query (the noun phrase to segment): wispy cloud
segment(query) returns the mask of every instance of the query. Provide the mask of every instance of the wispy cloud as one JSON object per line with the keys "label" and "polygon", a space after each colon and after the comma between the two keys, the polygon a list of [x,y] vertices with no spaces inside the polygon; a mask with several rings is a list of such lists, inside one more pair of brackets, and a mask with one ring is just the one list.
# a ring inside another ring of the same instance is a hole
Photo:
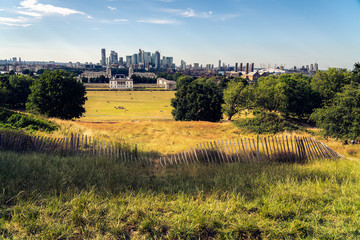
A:
{"label": "wispy cloud", "polygon": [[118,10],[117,9],[117,8],[109,6],[106,7],[111,10],[112,11]]}
{"label": "wispy cloud", "polygon": [[28,23],[28,19],[23,17],[12,18],[4,17],[0,17],[0,24],[10,26],[14,26],[27,27],[32,25]]}
{"label": "wispy cloud", "polygon": [[220,20],[225,21],[232,19],[237,18],[241,16],[241,14],[234,14],[228,13],[230,14],[225,14],[221,16],[220,15]]}
{"label": "wispy cloud", "polygon": [[0,9],[0,11],[5,11],[5,9]]}
{"label": "wispy cloud", "polygon": [[179,24],[179,22],[175,20],[169,19],[142,19],[144,20],[139,20],[136,22],[143,23],[160,24]]}
{"label": "wispy cloud", "polygon": [[129,20],[127,19],[115,19],[112,21],[117,22],[119,23],[120,22],[129,22]]}
{"label": "wispy cloud", "polygon": [[23,0],[20,4],[21,8],[25,9],[32,12],[36,12],[43,15],[59,15],[66,16],[74,14],[78,14],[88,16],[83,12],[67,8],[59,7],[49,4],[43,4],[38,2],[38,0]]}
{"label": "wispy cloud", "polygon": [[15,12],[20,14],[29,16],[37,18],[41,18],[42,16],[42,14],[36,12],[26,11],[17,11]]}
{"label": "wispy cloud", "polygon": [[206,18],[211,17],[213,13],[212,11],[204,12],[198,12],[191,8],[186,9],[182,9],[164,8],[160,8],[162,9],[158,9],[162,12],[164,12],[177,15],[180,16],[190,18],[190,17],[199,18]]}

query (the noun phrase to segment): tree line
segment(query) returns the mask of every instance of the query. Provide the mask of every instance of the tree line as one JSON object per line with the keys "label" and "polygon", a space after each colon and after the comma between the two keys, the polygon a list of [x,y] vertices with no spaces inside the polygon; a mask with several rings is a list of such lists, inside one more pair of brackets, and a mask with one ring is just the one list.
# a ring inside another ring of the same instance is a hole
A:
{"label": "tree line", "polygon": [[249,111],[255,115],[256,124],[265,123],[269,119],[280,118],[297,122],[305,122],[314,123],[324,130],[325,135],[343,139],[348,138],[355,139],[359,137],[360,131],[360,63],[355,63],[353,72],[343,69],[330,68],[326,71],[318,71],[313,78],[299,74],[285,74],[277,76],[273,75],[259,79],[255,85],[249,84],[246,80],[239,77],[232,79],[228,82],[223,80],[217,85],[213,79],[195,78],[184,76],[179,78],[177,82],[177,91],[172,102],[174,119],[185,121],[196,120],[217,122],[222,119],[224,113],[229,121],[236,115]]}
{"label": "tree line", "polygon": [[46,70],[38,77],[34,77],[22,75],[0,75],[0,106],[13,109],[26,109],[30,112],[43,115],[49,117],[55,117],[63,119],[71,119],[81,117],[85,111],[84,104],[87,99],[86,95],[86,91],[83,83],[77,81],[73,75],[63,70]]}

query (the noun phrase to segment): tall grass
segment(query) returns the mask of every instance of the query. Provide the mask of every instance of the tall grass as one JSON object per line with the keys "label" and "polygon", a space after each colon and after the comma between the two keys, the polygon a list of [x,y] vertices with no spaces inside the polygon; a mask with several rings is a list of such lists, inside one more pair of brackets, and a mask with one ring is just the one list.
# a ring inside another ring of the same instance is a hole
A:
{"label": "tall grass", "polygon": [[251,164],[197,165],[158,169],[137,165],[127,165],[112,160],[72,157],[63,158],[32,154],[22,155],[9,152],[0,153],[0,187],[1,191],[0,226],[0,238],[60,239],[233,239],[353,239],[359,236],[360,163],[356,161],[317,161],[306,164]]}

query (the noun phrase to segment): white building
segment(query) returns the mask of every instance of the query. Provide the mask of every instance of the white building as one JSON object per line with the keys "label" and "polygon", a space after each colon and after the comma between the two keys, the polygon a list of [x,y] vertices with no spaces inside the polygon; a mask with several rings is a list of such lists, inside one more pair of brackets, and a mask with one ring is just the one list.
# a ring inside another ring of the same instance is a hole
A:
{"label": "white building", "polygon": [[172,90],[176,89],[176,81],[168,80],[163,78],[159,78],[158,77],[157,82],[158,87],[163,87],[167,90]]}
{"label": "white building", "polygon": [[110,79],[109,84],[110,89],[133,89],[133,80],[130,78],[125,77],[125,75],[121,74],[117,74]]}

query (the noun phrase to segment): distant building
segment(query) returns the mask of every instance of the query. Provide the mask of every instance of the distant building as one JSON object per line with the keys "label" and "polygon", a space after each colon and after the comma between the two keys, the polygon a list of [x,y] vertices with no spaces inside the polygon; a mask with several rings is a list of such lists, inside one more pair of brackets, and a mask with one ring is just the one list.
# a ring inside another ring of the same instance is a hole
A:
{"label": "distant building", "polygon": [[100,65],[105,66],[106,64],[106,50],[105,49],[101,49],[101,58]]}
{"label": "distant building", "polygon": [[117,74],[111,78],[109,82],[109,85],[110,89],[133,89],[133,80],[130,78],[129,78],[122,74]]}
{"label": "distant building", "polygon": [[260,73],[256,71],[257,72],[248,72],[250,73],[242,72],[244,73],[240,76],[245,79],[251,84],[255,84],[259,78],[264,76],[266,75],[260,75]]}
{"label": "distant building", "polygon": [[157,51],[155,53],[155,68],[158,69],[159,69],[161,64],[160,57],[160,53],[161,52]]}
{"label": "distant building", "polygon": [[157,80],[157,84],[159,87],[163,87],[167,90],[172,90],[176,89],[176,81],[173,81],[162,78],[158,78]]}
{"label": "distant building", "polygon": [[155,78],[157,77],[155,73],[149,72],[136,72],[132,73],[136,76],[141,77],[151,78]]}
{"label": "distant building", "polygon": [[110,66],[112,64],[118,64],[118,56],[117,52],[113,51],[111,51],[109,61]]}

